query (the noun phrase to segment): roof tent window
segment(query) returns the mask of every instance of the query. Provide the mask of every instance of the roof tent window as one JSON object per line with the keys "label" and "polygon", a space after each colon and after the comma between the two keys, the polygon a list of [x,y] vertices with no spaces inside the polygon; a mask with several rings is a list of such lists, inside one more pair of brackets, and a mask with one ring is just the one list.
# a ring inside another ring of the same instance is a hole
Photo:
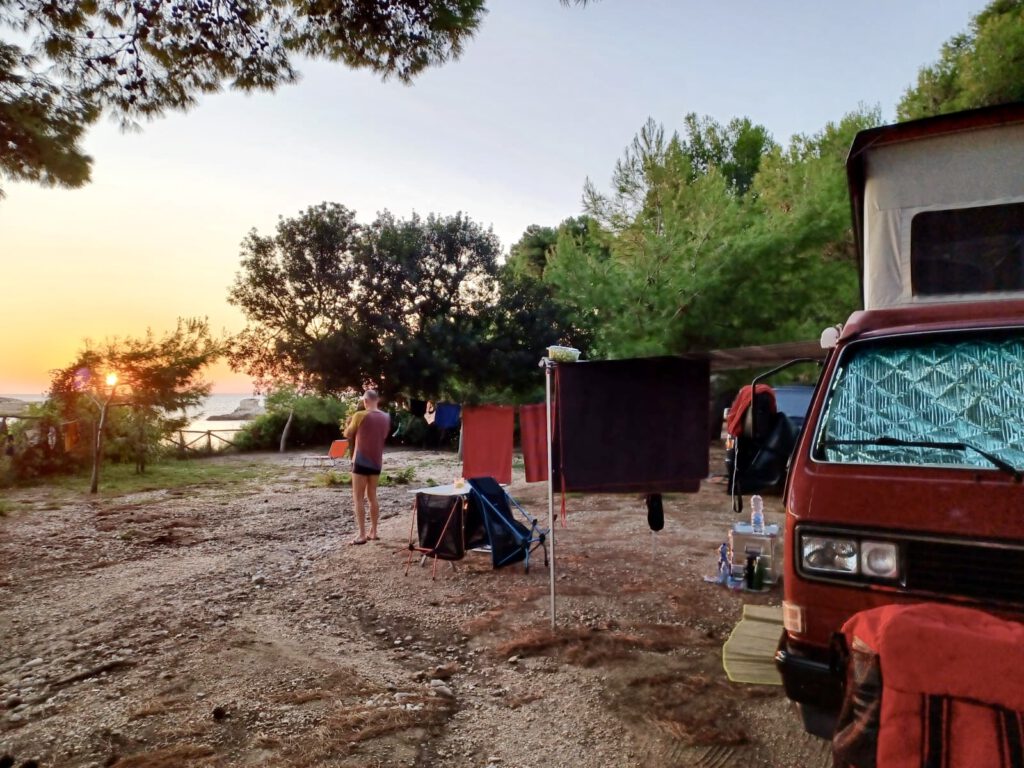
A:
{"label": "roof tent window", "polygon": [[980,294],[1024,290],[1024,202],[989,206],[920,212],[914,216],[911,225],[911,275],[912,291],[915,296],[937,296],[955,294]]}

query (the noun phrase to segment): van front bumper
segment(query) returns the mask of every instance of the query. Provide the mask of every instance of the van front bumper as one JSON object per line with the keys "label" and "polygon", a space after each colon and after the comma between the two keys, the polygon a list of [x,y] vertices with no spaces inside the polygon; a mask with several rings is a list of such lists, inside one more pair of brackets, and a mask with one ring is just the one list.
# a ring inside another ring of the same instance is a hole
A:
{"label": "van front bumper", "polygon": [[805,727],[808,732],[824,738],[831,738],[837,716],[842,704],[844,683],[841,671],[837,671],[829,650],[793,642],[784,631],[775,655],[775,661],[782,678],[785,691],[788,698],[799,704]]}

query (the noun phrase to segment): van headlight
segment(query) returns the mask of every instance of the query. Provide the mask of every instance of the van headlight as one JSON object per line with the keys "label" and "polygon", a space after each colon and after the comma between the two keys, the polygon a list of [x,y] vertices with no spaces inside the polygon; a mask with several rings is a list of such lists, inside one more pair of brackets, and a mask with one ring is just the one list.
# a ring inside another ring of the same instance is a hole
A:
{"label": "van headlight", "polygon": [[874,581],[897,581],[900,576],[900,561],[898,544],[892,542],[867,539],[841,534],[832,535],[816,531],[800,535],[801,563],[803,571],[812,574],[858,577]]}
{"label": "van headlight", "polygon": [[805,570],[832,573],[857,574],[858,545],[856,540],[833,537],[804,535],[801,540],[802,550],[802,562]]}
{"label": "van headlight", "polygon": [[896,544],[889,542],[870,541],[865,540],[860,543],[860,562],[862,574],[873,578],[888,579],[894,579],[898,577],[899,571],[898,552]]}

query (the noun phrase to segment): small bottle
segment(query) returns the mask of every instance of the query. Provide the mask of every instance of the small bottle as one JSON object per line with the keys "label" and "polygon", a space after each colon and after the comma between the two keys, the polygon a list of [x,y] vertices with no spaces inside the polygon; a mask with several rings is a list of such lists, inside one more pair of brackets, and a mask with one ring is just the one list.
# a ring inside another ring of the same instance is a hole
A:
{"label": "small bottle", "polygon": [[753,589],[756,591],[762,591],[765,587],[765,582],[767,571],[764,556],[757,556],[753,581]]}
{"label": "small bottle", "polygon": [[751,525],[753,534],[764,534],[764,514],[763,510],[764,506],[763,500],[760,495],[753,495],[751,498]]}

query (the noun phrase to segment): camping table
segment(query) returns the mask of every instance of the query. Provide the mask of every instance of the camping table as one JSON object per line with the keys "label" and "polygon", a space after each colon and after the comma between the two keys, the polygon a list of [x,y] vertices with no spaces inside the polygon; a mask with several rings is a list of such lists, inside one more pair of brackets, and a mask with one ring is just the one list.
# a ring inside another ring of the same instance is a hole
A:
{"label": "camping table", "polygon": [[[755,554],[765,560],[767,583],[774,583],[778,580],[782,544],[779,538],[779,524],[766,524],[762,533],[755,533],[750,523],[735,522],[728,535],[730,548],[733,554],[732,575],[742,577],[746,555]],[[743,555],[737,563],[737,555]]]}

